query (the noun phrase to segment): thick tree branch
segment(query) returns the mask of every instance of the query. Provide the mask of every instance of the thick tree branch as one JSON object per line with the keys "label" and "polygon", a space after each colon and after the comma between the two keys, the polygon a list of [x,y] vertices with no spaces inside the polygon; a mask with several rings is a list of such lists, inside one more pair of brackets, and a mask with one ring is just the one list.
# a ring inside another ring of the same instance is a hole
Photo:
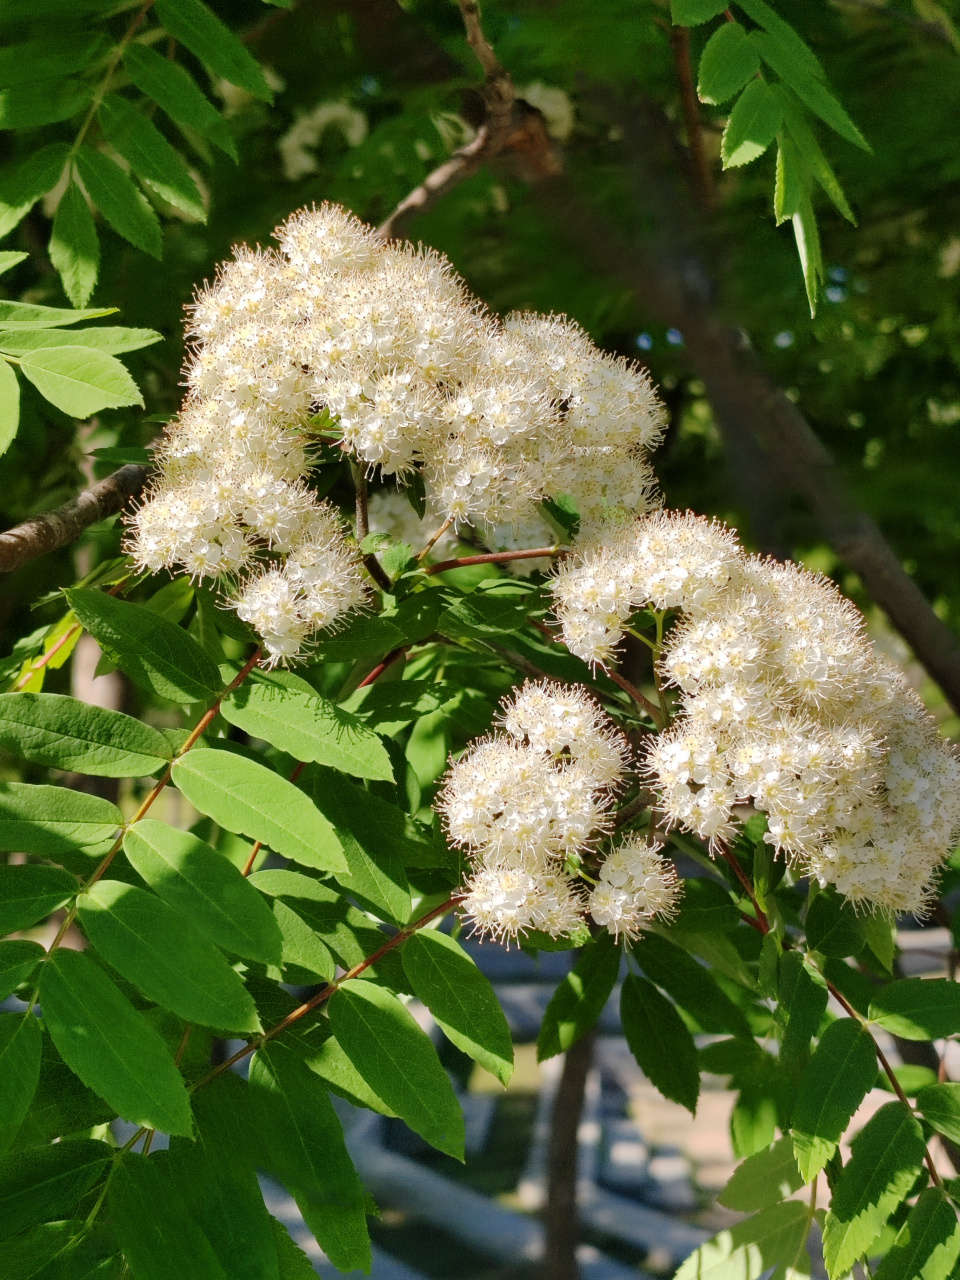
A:
{"label": "thick tree branch", "polygon": [[0,535],[0,572],[11,572],[33,559],[71,544],[89,527],[122,510],[129,500],[142,492],[150,472],[147,466],[129,464],[121,468],[59,508],[24,522]]}

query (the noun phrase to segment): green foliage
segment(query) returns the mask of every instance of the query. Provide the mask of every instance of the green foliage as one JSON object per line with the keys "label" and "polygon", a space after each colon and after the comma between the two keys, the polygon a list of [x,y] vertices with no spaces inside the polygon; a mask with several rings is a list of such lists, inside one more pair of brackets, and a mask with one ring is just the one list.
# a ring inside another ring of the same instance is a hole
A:
{"label": "green foliage", "polygon": [[751,1156],[738,1167],[720,1195],[720,1202],[728,1208],[741,1212],[753,1212],[767,1208],[784,1200],[804,1184],[804,1179],[798,1170],[795,1154],[789,1137],[783,1137],[770,1147]]}
{"label": "green foliage", "polygon": [[32,763],[104,777],[126,777],[152,774],[172,760],[172,748],[162,734],[132,717],[57,694],[11,693],[0,702],[0,745]]}
{"label": "green foliage", "polygon": [[650,981],[630,974],[624,982],[621,997],[621,1016],[624,1033],[631,1051],[644,1072],[664,1096],[679,1103],[695,1114],[699,1095],[700,1083],[694,1043],[675,1008]]}
{"label": "green foliage", "polygon": [[794,1267],[803,1251],[810,1220],[806,1206],[795,1201],[772,1206],[719,1234],[695,1251],[681,1266],[677,1273],[678,1280],[757,1280],[768,1269],[781,1266]]}
{"label": "green foliage", "polygon": [[609,934],[601,934],[584,947],[573,969],[558,986],[546,1009],[537,1040],[538,1062],[565,1051],[593,1026],[611,995],[620,970],[621,954]]}
{"label": "green foliage", "polygon": [[792,1117],[792,1132],[798,1165],[805,1180],[811,1180],[830,1160],[850,1120],[876,1079],[877,1069],[875,1045],[870,1035],[854,1019],[840,1019],[826,1028],[804,1074]]}
{"label": "green foliage", "polygon": [[940,1189],[931,1187],[922,1192],[875,1273],[879,1280],[889,1280],[903,1276],[919,1276],[926,1280],[946,1280],[952,1273],[960,1252],[960,1227],[954,1207]]}

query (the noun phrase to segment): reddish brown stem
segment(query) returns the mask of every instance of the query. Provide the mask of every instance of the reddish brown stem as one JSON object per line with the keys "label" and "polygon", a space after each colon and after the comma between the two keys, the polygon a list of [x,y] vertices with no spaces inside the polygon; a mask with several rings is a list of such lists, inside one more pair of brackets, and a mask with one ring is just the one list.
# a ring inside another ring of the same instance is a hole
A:
{"label": "reddish brown stem", "polygon": [[424,568],[425,575],[431,575],[463,567],[482,564],[497,564],[520,560],[555,556],[560,553],[560,549],[553,547],[489,553],[441,561]]}
{"label": "reddish brown stem", "polygon": [[373,683],[411,647],[410,645],[403,645],[389,653],[380,664],[373,669],[357,686],[358,689],[367,687]]}
{"label": "reddish brown stem", "polygon": [[743,869],[732,853],[723,846],[720,846],[721,855],[734,872],[750,901],[756,914],[757,922],[760,932],[766,935],[769,931],[769,924],[765,914],[760,907],[755,894],[753,886]]}
{"label": "reddish brown stem", "polygon": [[628,680],[615,670],[611,668],[604,668],[606,674],[636,702],[645,709],[658,728],[663,728],[663,720],[660,710],[649,700]]}
{"label": "reddish brown stem", "polygon": [[690,31],[684,26],[673,26],[671,30],[671,44],[680,94],[681,105],[687,136],[694,183],[700,203],[707,211],[713,206],[715,195],[712,171],[705,151],[702,126],[690,59]]}

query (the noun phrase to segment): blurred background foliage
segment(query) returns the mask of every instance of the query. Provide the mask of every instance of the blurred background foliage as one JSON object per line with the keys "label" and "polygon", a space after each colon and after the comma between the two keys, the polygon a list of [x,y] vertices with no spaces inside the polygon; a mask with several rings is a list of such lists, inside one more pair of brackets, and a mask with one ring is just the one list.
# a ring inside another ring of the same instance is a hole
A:
{"label": "blurred background foliage", "polygon": [[[789,19],[821,58],[834,91],[874,148],[869,155],[823,129],[817,133],[860,223],[853,228],[822,198],[818,203],[827,288],[811,320],[791,229],[772,220],[773,153],[746,167],[720,173],[720,138],[727,108],[700,106],[705,142],[718,186],[708,230],[722,314],[739,327],[836,458],[848,487],[879,525],[942,618],[960,627],[960,185],[960,74],[952,0],[942,6],[898,0],[819,0],[789,7]],[[156,113],[152,121],[183,155],[207,207],[206,223],[156,199],[164,235],[161,261],[131,246],[97,216],[102,266],[89,306],[116,306],[116,323],[158,329],[165,341],[124,357],[145,396],[146,409],[108,410],[86,424],[70,420],[25,386],[21,431],[0,463],[0,519],[5,527],[54,506],[118,464],[91,458],[93,449],[146,447],[180,403],[184,306],[236,243],[267,244],[273,227],[299,206],[331,199],[375,223],[468,136],[477,117],[479,73],[453,0],[296,0],[285,8],[255,0],[215,0],[211,7],[258,60],[274,93],[272,103],[218,79],[186,50],[176,55],[223,112],[238,161]],[[490,308],[565,312],[579,320],[602,346],[646,363],[670,406],[671,430],[655,463],[670,507],[690,506],[737,524],[749,544],[752,530],[702,386],[686,364],[683,333],[668,328],[619,279],[595,275],[571,248],[561,219],[544,209],[517,159],[481,170],[411,224],[410,235],[444,251]],[[615,94],[625,110],[650,98],[682,129],[667,4],[645,0],[487,0],[484,26],[523,98],[540,110],[577,186],[630,238],[645,235],[631,184],[631,156],[596,105],[596,89]],[[0,611],[8,652],[16,639],[57,618],[63,603],[44,597],[119,548],[115,520],[87,532],[81,544],[28,565],[0,581]],[[92,1],[0,0],[0,38],[6,44],[91,23],[119,39],[139,6]],[[29,255],[3,278],[5,296],[56,306],[68,305],[47,251],[56,193],[40,201],[0,245]],[[801,502],[792,499],[780,513],[781,535],[797,557],[830,573],[866,608],[870,603],[817,535]],[[9,171],[40,145],[76,138],[77,120],[0,133],[0,165]],[[694,66],[710,28],[691,31]]]}

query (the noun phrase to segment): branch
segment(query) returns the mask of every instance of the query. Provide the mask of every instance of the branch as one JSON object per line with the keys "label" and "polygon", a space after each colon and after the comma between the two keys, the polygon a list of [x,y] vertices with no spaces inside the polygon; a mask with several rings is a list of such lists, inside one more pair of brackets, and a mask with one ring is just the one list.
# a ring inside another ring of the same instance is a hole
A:
{"label": "branch", "polygon": [[0,535],[0,572],[11,572],[31,560],[71,544],[89,527],[122,510],[129,500],[142,492],[150,473],[150,467],[134,464],[124,466],[59,508],[24,522]]}
{"label": "branch", "polygon": [[498,564],[534,558],[546,558],[561,554],[561,549],[554,547],[542,547],[530,549],[488,553],[442,561],[428,566],[424,571],[425,575],[431,575],[463,567],[485,564]]}
{"label": "branch", "polygon": [[700,203],[705,210],[710,210],[715,202],[715,190],[712,170],[705,150],[702,125],[690,59],[690,36],[688,27],[674,25],[671,29],[670,41],[673,52],[685,128],[687,134],[693,180]]}

